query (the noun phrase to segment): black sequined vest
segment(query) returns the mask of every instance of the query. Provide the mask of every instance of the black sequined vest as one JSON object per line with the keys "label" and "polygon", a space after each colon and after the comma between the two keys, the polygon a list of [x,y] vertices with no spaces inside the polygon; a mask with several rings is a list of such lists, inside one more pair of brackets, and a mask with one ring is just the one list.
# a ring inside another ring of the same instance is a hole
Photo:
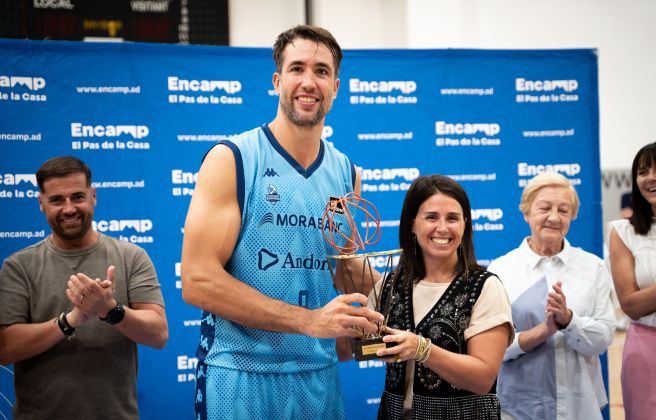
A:
{"label": "black sequined vest", "polygon": [[[464,331],[468,328],[473,307],[480,294],[484,284],[491,273],[481,270],[471,270],[467,281],[460,273],[450,284],[444,294],[422,320],[415,327],[412,303],[412,285],[404,287],[402,281],[398,281],[392,290],[391,282],[385,282],[382,293],[382,309],[389,303],[389,313],[388,326],[395,329],[409,330],[419,335],[430,338],[433,344],[455,353],[467,354],[467,343],[464,337]],[[500,419],[500,406],[495,394],[496,390],[496,383],[487,395],[480,396],[468,391],[457,388],[443,379],[439,375],[423,365],[415,362],[413,385],[412,418],[420,419]],[[406,363],[392,363],[387,365],[385,387],[378,414],[378,419],[403,419],[403,406],[405,390]]]}

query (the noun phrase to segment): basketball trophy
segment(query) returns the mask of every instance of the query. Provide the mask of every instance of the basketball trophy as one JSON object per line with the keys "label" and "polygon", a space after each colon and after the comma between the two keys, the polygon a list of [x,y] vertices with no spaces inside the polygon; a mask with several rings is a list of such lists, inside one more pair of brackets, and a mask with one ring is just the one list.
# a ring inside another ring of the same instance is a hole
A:
{"label": "basketball trophy", "polygon": [[[382,339],[389,315],[390,301],[393,299],[387,299],[387,304],[382,308],[381,296],[382,287],[376,289],[375,283],[382,278],[392,282],[392,289],[397,279],[396,273],[392,273],[393,266],[402,253],[402,249],[374,252],[364,252],[366,246],[377,244],[381,235],[379,213],[372,203],[356,194],[351,192],[342,197],[331,197],[326,206],[322,221],[322,233],[327,243],[336,250],[339,254],[326,256],[334,288],[339,293],[351,293],[371,289],[374,300],[373,309],[384,316],[384,321],[378,324],[376,332],[370,333],[354,326],[360,335],[352,340],[353,354],[357,361],[375,359],[377,350],[389,346]],[[359,223],[355,222],[358,215]]]}

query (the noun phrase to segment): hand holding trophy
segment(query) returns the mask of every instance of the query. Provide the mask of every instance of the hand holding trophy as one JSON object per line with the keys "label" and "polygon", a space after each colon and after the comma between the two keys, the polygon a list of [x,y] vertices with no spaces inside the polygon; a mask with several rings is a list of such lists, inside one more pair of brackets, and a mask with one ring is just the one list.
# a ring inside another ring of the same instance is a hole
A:
{"label": "hand holding trophy", "polygon": [[[339,293],[349,293],[356,292],[368,294],[371,289],[374,302],[373,309],[384,316],[384,321],[378,324],[377,332],[371,333],[355,327],[360,335],[352,341],[354,357],[357,361],[375,359],[377,350],[393,343],[384,343],[382,339],[389,315],[390,301],[382,308],[380,290],[373,286],[380,279],[386,279],[391,276],[392,287],[396,281],[396,275],[392,272],[393,266],[402,253],[401,249],[376,252],[364,252],[366,246],[377,244],[381,235],[379,213],[372,203],[354,193],[349,193],[342,197],[331,197],[326,206],[322,221],[324,240],[339,253],[327,256],[328,264],[335,289]],[[360,222],[355,222],[358,215]]]}

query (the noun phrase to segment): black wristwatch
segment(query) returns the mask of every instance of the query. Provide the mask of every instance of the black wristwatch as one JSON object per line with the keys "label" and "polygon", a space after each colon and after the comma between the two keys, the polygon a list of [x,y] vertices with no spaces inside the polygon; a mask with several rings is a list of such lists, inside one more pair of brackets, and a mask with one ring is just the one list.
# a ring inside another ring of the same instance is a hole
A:
{"label": "black wristwatch", "polygon": [[115,325],[121,322],[125,315],[125,311],[123,305],[117,301],[116,306],[110,310],[104,318],[100,316],[100,320],[104,321],[111,325]]}
{"label": "black wristwatch", "polygon": [[69,324],[66,318],[67,312],[62,312],[58,317],[56,322],[61,330],[65,336],[69,339],[73,337],[76,329]]}

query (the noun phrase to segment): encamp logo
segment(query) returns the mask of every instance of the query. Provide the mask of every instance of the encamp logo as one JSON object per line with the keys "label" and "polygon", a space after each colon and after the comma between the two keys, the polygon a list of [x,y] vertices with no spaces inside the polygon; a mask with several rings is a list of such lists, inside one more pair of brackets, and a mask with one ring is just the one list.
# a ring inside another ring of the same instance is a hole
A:
{"label": "encamp logo", "polygon": [[45,88],[46,84],[46,80],[41,77],[19,76],[12,76],[0,75],[0,88],[4,87],[7,88],[13,88],[17,86],[22,86],[30,90],[35,91]]}
{"label": "encamp logo", "polygon": [[497,221],[503,218],[503,210],[500,208],[493,208],[489,209],[472,209],[471,212],[472,216],[472,220],[477,221],[484,218],[490,221]]}
{"label": "encamp logo", "polygon": [[438,135],[471,135],[484,134],[488,136],[493,136],[499,134],[501,130],[501,126],[497,123],[449,123],[445,121],[436,121],[435,126],[435,133]]}
{"label": "encamp logo", "polygon": [[71,125],[71,137],[78,137],[88,138],[99,137],[104,137],[113,138],[128,135],[135,139],[141,139],[147,137],[149,134],[149,128],[144,125],[85,125],[79,122],[73,122]]}
{"label": "encamp logo", "polygon": [[198,176],[198,172],[191,172],[185,171],[181,169],[171,169],[171,180],[172,184],[196,184]]}
{"label": "encamp logo", "polygon": [[549,164],[532,164],[521,162],[518,165],[518,176],[535,176],[544,173],[559,173],[566,176],[572,177],[578,175],[581,171],[581,167],[579,163]]}
{"label": "encamp logo", "polygon": [[234,94],[240,92],[242,89],[242,85],[240,81],[236,80],[199,80],[191,79],[193,80],[181,79],[175,76],[168,76],[168,91],[193,92],[207,92],[224,91],[229,94]]}
{"label": "encamp logo", "polygon": [[411,80],[405,81],[368,81],[354,78],[349,80],[349,91],[352,93],[389,93],[398,91],[404,94],[409,94],[416,91],[417,87],[416,82]]}
{"label": "encamp logo", "polygon": [[153,227],[153,222],[149,219],[136,219],[132,220],[106,220],[92,221],[93,229],[102,232],[122,232],[128,229],[130,229],[140,233],[149,232]]}
{"label": "encamp logo", "polygon": [[516,78],[515,81],[516,92],[552,92],[557,90],[561,90],[567,92],[572,92],[578,90],[578,81],[574,79],[558,80],[529,80],[522,78]]}
{"label": "encamp logo", "polygon": [[333,130],[332,126],[326,125],[325,124],[322,130],[322,136],[320,136],[324,139],[327,139],[331,137],[333,134]]}
{"label": "encamp logo", "polygon": [[32,184],[35,188],[37,185],[36,174],[15,174],[7,173],[5,174],[0,174],[0,185],[13,186],[18,185],[22,183],[28,183]]}
{"label": "encamp logo", "polygon": [[579,176],[582,170],[580,163],[563,163],[555,164],[551,163],[539,164],[531,164],[524,162],[519,162],[517,168],[518,177],[527,177],[518,179],[518,186],[524,188],[530,179],[535,176],[544,173],[558,173],[568,178],[569,182],[573,185],[580,185],[583,181]]}
{"label": "encamp logo", "polygon": [[411,181],[417,178],[420,174],[419,168],[382,168],[380,169],[362,169],[361,174],[362,180],[365,181],[393,180],[397,178],[402,178],[407,181]]}

